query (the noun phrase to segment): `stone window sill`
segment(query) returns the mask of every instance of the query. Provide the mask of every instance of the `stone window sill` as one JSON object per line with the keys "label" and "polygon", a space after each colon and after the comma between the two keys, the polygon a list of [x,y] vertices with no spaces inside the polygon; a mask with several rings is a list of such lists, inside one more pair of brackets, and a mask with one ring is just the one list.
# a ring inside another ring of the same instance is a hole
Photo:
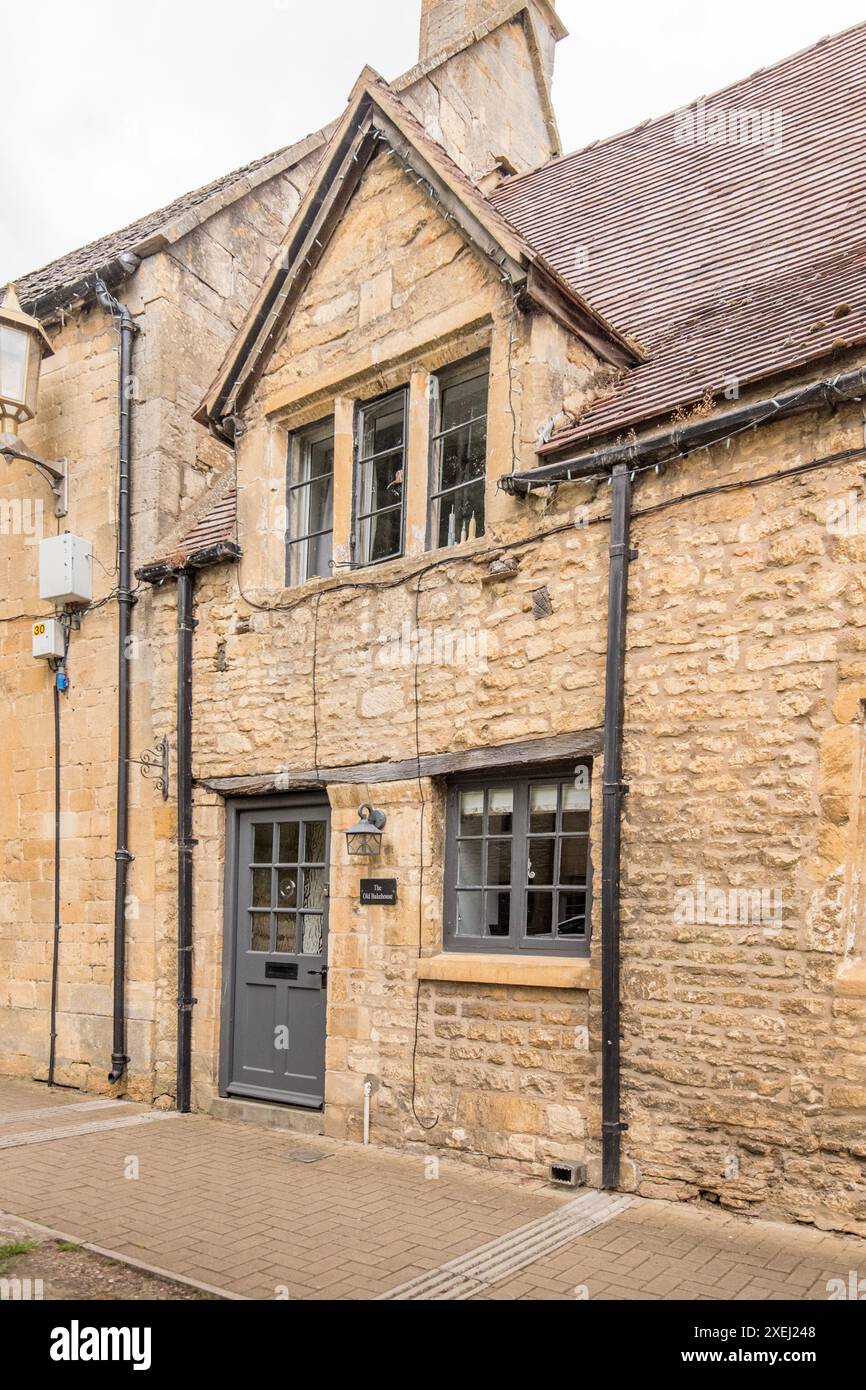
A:
{"label": "stone window sill", "polygon": [[594,984],[591,963],[588,959],[565,959],[561,957],[519,956],[508,954],[477,954],[452,952],[421,958],[417,963],[417,977],[421,980],[526,986],[545,988],[589,990]]}

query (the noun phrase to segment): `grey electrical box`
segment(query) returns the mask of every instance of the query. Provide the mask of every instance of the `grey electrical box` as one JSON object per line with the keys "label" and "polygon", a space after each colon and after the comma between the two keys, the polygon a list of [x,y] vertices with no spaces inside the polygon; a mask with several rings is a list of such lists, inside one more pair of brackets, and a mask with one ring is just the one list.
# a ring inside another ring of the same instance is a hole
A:
{"label": "grey electrical box", "polygon": [[39,545],[39,574],[40,598],[59,606],[70,604],[89,604],[92,599],[92,547],[91,543],[68,533],[42,540]]}
{"label": "grey electrical box", "polygon": [[32,654],[34,658],[53,659],[62,659],[65,654],[65,635],[60,621],[55,618],[45,618],[34,623],[32,629]]}

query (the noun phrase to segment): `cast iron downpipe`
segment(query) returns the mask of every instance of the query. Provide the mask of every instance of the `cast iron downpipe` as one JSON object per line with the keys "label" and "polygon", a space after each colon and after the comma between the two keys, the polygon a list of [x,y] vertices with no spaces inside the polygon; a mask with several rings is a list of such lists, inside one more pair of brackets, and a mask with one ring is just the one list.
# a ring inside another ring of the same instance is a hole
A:
{"label": "cast iron downpipe", "polygon": [[134,857],[128,849],[129,793],[129,727],[130,715],[129,644],[132,609],[136,601],[131,589],[131,462],[132,343],[136,327],[129,309],[115,298],[102,281],[97,281],[96,296],[101,306],[119,322],[120,336],[119,378],[118,554],[118,729],[114,925],[113,1040],[109,1081],[114,1084],[122,1079],[128,1060],[125,1048],[125,1004],[126,910],[128,868]]}
{"label": "cast iron downpipe", "polygon": [[623,463],[613,468],[612,493],[604,735],[601,946],[602,954],[602,1187],[611,1190],[619,1188],[622,1123],[621,1118],[620,1025],[620,874],[622,802],[627,789],[622,782],[623,756],[624,685],[625,646],[630,552],[631,490],[630,472]]}
{"label": "cast iron downpipe", "polygon": [[188,1114],[191,1108],[191,1063],[192,1011],[195,1001],[192,996],[192,921],[193,853],[196,842],[192,837],[193,821],[192,790],[192,651],[194,630],[197,625],[193,615],[194,580],[191,572],[183,570],[177,576],[178,623],[177,676],[178,846],[178,933],[177,1110]]}

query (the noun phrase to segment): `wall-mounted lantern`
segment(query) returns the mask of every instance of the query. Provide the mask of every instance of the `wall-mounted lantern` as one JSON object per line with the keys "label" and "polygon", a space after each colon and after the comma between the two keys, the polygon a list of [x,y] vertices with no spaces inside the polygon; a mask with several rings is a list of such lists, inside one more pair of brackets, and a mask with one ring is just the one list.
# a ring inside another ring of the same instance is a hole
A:
{"label": "wall-mounted lantern", "polygon": [[382,833],[386,823],[386,817],[384,813],[366,804],[359,808],[359,823],[346,831],[348,855],[359,857],[371,857],[379,854],[383,837]]}
{"label": "wall-mounted lantern", "polygon": [[7,285],[0,307],[0,454],[9,462],[16,460],[32,464],[48,482],[54,495],[55,517],[65,517],[67,510],[67,461],[49,462],[39,457],[18,440],[18,427],[36,415],[40,371],[43,358],[53,354],[53,349],[39,321],[22,310],[13,285]]}
{"label": "wall-mounted lantern", "polygon": [[19,425],[35,416],[42,359],[53,354],[53,349],[39,321],[22,310],[14,286],[8,285],[0,306],[0,433],[17,434]]}

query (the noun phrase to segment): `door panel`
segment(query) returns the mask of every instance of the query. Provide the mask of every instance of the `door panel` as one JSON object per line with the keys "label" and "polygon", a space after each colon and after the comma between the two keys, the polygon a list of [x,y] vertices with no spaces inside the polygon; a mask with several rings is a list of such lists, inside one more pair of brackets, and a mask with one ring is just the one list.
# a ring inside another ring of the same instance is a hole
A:
{"label": "door panel", "polygon": [[231,1059],[228,1093],[288,1102],[317,1109],[323,1105],[325,1038],[329,831],[328,802],[308,798],[280,809],[241,813],[238,826],[237,901]]}

